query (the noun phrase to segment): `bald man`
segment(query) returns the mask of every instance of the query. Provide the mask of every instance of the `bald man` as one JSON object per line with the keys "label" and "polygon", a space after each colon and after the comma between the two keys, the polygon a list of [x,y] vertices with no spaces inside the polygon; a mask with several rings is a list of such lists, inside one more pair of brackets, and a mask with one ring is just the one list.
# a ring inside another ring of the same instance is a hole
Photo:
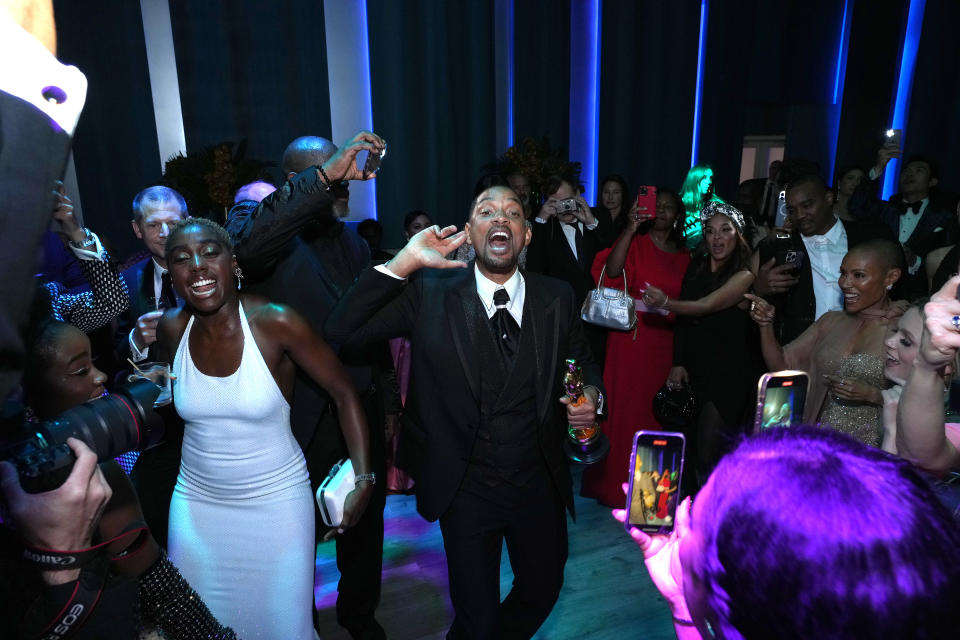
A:
{"label": "bald man", "polygon": [[[234,243],[235,253],[244,274],[243,288],[296,309],[320,335],[330,309],[371,260],[368,245],[340,220],[349,213],[348,181],[373,178],[356,168],[356,156],[361,150],[380,151],[385,143],[373,133],[361,132],[338,149],[330,140],[309,135],[295,139],[285,149],[280,163],[288,181],[258,202],[252,199],[239,202],[231,209],[226,226]],[[337,564],[342,576],[338,586],[337,620],[355,638],[386,638],[374,615],[380,593],[386,477],[384,431],[385,413],[399,413],[399,399],[380,392],[393,386],[379,376],[381,370],[371,366],[372,356],[360,354],[353,360],[344,362],[366,411],[376,478],[374,494],[360,523],[336,538]],[[334,463],[348,454],[328,395],[307,377],[298,373],[291,415],[292,431],[303,449],[314,490],[319,486]],[[318,542],[326,532],[317,513]],[[383,363],[389,363],[389,354],[384,344]]]}

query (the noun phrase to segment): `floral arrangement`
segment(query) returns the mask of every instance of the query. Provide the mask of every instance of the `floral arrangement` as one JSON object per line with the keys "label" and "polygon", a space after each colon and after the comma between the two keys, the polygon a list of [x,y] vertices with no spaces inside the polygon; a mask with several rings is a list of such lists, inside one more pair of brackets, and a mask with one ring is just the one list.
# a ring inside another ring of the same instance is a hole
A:
{"label": "floral arrangement", "polygon": [[246,140],[237,143],[224,142],[197,150],[186,155],[178,154],[166,161],[162,183],[179,192],[185,198],[191,215],[209,218],[221,223],[225,221],[227,213],[232,205],[235,192],[240,186],[259,179],[269,179],[265,169],[276,164],[246,158]]}
{"label": "floral arrangement", "polygon": [[498,171],[505,176],[517,173],[523,174],[530,184],[532,191],[540,194],[544,180],[553,175],[559,175],[575,186],[582,188],[580,183],[581,163],[568,160],[563,149],[552,147],[548,138],[544,136],[539,141],[531,137],[525,137],[517,144],[507,149],[497,162]]}

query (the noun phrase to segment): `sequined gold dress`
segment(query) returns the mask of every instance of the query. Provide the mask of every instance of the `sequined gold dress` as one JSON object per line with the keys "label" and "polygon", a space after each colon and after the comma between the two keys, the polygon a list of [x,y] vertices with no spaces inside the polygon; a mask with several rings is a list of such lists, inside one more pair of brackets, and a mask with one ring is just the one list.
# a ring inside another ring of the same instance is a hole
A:
{"label": "sequined gold dress", "polygon": [[890,328],[902,314],[905,304],[893,303],[883,311],[852,314],[841,311],[830,312],[825,314],[793,341],[782,348],[788,368],[807,371],[811,377],[804,412],[804,422],[810,424],[818,423],[846,433],[866,444],[878,447],[882,439],[882,405],[838,400],[829,393],[829,384],[824,375],[834,375],[882,389],[887,385],[883,373],[884,340]]}
{"label": "sequined gold dress", "polygon": [[[845,433],[870,446],[879,447],[883,436],[882,418],[882,406],[861,402],[853,402],[836,398],[831,394],[826,394],[819,420],[821,424]],[[883,372],[883,361],[881,357],[866,353],[857,353],[845,357],[836,362],[833,368],[833,375],[882,389],[886,384]]]}

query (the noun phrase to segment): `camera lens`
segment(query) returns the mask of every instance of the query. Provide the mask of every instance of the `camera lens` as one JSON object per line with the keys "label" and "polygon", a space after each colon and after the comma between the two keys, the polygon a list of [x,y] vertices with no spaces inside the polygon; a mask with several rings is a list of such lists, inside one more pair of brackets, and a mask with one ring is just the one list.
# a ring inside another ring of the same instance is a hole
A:
{"label": "camera lens", "polygon": [[141,379],[119,390],[114,394],[77,406],[44,423],[38,431],[49,447],[63,443],[71,436],[83,441],[96,453],[100,461],[110,459],[132,450],[142,450],[157,443],[163,435],[163,421],[153,409],[153,403],[159,394],[160,388],[150,381]]}

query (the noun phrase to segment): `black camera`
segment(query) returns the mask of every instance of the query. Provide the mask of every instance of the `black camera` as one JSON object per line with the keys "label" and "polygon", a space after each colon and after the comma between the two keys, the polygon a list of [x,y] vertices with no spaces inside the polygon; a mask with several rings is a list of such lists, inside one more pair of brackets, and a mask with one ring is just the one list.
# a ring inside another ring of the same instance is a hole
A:
{"label": "black camera", "polygon": [[132,450],[143,450],[159,442],[163,434],[163,419],[153,410],[153,404],[160,392],[160,387],[148,380],[138,380],[112,394],[77,406],[49,420],[25,425],[26,438],[3,449],[0,459],[9,459],[18,469],[21,485],[26,492],[38,493],[56,489],[64,483],[71,471],[76,458],[66,442],[67,438],[74,437],[84,442],[97,456],[100,462],[113,458]]}

